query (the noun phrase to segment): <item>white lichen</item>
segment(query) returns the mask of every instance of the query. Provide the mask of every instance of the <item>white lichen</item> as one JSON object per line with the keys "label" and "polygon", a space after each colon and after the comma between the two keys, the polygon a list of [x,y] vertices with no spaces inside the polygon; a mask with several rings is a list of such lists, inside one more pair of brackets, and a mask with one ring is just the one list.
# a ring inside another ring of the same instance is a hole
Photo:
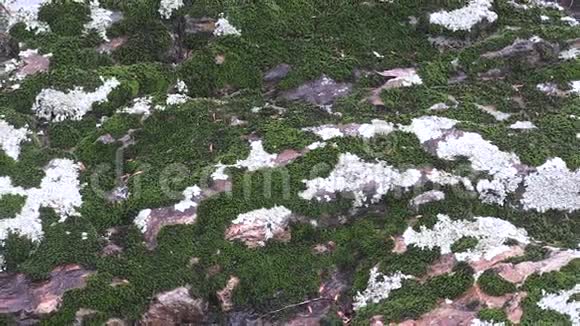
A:
{"label": "white lichen", "polygon": [[430,190],[416,196],[410,201],[410,205],[413,207],[417,208],[422,205],[433,202],[438,201],[444,200],[445,198],[445,193],[441,191],[437,190]]}
{"label": "white lichen", "polygon": [[279,232],[285,229],[291,220],[293,215],[290,210],[283,206],[275,206],[271,208],[263,208],[247,212],[248,213],[239,214],[236,219],[232,220],[231,224],[249,228],[252,229],[260,229],[264,234],[264,238],[257,244],[260,246],[264,246],[267,241],[275,236]]}
{"label": "white lichen", "polygon": [[255,171],[264,168],[274,167],[277,155],[268,153],[264,150],[263,145],[261,140],[259,140],[250,142],[251,149],[249,154],[247,158],[243,160],[238,160],[235,166],[240,167],[246,168],[250,171]]}
{"label": "white lichen", "polygon": [[491,10],[493,6],[493,0],[470,0],[467,6],[455,10],[449,11],[444,10],[430,14],[430,23],[442,26],[452,31],[469,31],[477,24],[486,21],[493,24],[498,18],[498,16],[495,12]]}
{"label": "white lichen", "polygon": [[486,321],[475,318],[475,319],[472,320],[470,326],[504,326],[506,325],[505,322]]}
{"label": "white lichen", "polygon": [[186,84],[183,80],[179,79],[178,79],[176,83],[176,88],[178,92],[178,93],[183,94],[187,94],[189,90]]}
{"label": "white lichen", "polygon": [[216,164],[215,167],[216,168],[212,174],[211,175],[212,180],[216,181],[221,180],[227,180],[229,179],[229,175],[226,174],[225,171],[228,166],[229,165],[225,165],[220,162],[221,163]]}
{"label": "white lichen", "polygon": [[568,316],[570,320],[572,325],[576,326],[580,325],[580,301],[574,300],[570,300],[571,297],[580,293],[580,284],[576,284],[575,287],[569,290],[565,290],[555,293],[548,294],[542,289],[543,298],[536,304],[541,308],[545,310],[552,310],[564,315]]}
{"label": "white lichen", "polygon": [[226,35],[240,36],[242,32],[232,25],[224,15],[223,13],[222,13],[217,21],[215,25],[215,29],[213,33],[216,36],[228,36]]}
{"label": "white lichen", "polygon": [[560,20],[565,23],[569,25],[570,26],[575,26],[579,25],[579,23],[574,17],[566,16],[565,17],[561,17]]}
{"label": "white lichen", "polygon": [[178,105],[186,103],[190,98],[186,95],[182,94],[168,94],[166,100],[166,105]]}
{"label": "white lichen", "polygon": [[375,119],[369,124],[364,124],[360,125],[358,129],[358,133],[362,138],[369,139],[375,137],[379,135],[387,135],[395,130],[394,124],[381,120]]}
{"label": "white lichen", "polygon": [[403,280],[412,279],[414,276],[402,274],[400,271],[389,275],[386,275],[378,271],[378,267],[376,266],[371,268],[369,278],[366,289],[362,293],[358,291],[354,298],[353,305],[354,310],[358,310],[364,307],[369,303],[378,303],[383,300],[388,298],[390,294],[393,290],[400,289],[403,285]]}
{"label": "white lichen", "polygon": [[152,105],[152,97],[148,96],[133,99],[133,102],[131,106],[116,110],[117,112],[122,113],[138,115],[142,115],[147,118],[151,113]]}
{"label": "white lichen", "polygon": [[510,125],[509,128],[511,129],[522,130],[537,129],[537,127],[530,121],[516,121],[516,122]]}
{"label": "white lichen", "polygon": [[76,120],[80,120],[87,112],[91,111],[93,105],[107,101],[107,97],[111,91],[121,84],[115,77],[107,79],[101,78],[103,85],[99,87],[93,92],[85,92],[83,87],[76,87],[68,92],[64,92],[50,88],[42,90],[37,96],[32,108],[36,115],[40,118],[56,122],[62,121],[67,119]]}
{"label": "white lichen", "polygon": [[438,247],[442,255],[451,253],[451,246],[457,241],[464,237],[472,237],[477,239],[478,243],[473,249],[469,249],[465,252],[455,253],[456,259],[460,261],[477,261],[481,259],[490,260],[494,257],[511,249],[504,243],[510,239],[515,240],[524,245],[530,242],[526,230],[515,227],[512,223],[493,217],[475,217],[473,221],[461,220],[452,220],[449,216],[442,214],[438,214],[438,221],[433,227],[433,229],[428,229],[422,225],[419,232],[410,227],[404,232],[403,237],[406,245],[414,245],[420,248],[425,248],[432,249]]}
{"label": "white lichen", "polygon": [[559,58],[563,60],[573,60],[577,59],[580,54],[580,48],[573,47],[566,50],[560,52],[559,54]]}
{"label": "white lichen", "polygon": [[93,30],[97,32],[105,42],[109,40],[106,34],[107,30],[113,23],[113,12],[110,10],[102,8],[100,4],[99,0],[92,0],[89,2],[90,14],[90,20],[84,26],[86,32]]}
{"label": "white lichen", "polygon": [[142,209],[135,218],[133,222],[142,233],[145,233],[147,230],[149,221],[151,214],[151,209]]}
{"label": "white lichen", "polygon": [[318,136],[323,140],[329,140],[335,138],[343,137],[344,135],[339,128],[336,127],[331,125],[324,125],[319,127],[311,128],[305,128],[304,130],[312,132]]}
{"label": "white lichen", "polygon": [[565,162],[559,158],[553,158],[537,168],[537,171],[532,173],[525,178],[525,191],[521,201],[525,210],[535,210],[539,212],[545,212],[551,209],[571,212],[580,209],[580,169],[573,171],[568,169]]}
{"label": "white lichen", "polygon": [[202,193],[201,188],[195,185],[185,189],[182,194],[184,198],[178,203],[174,205],[174,209],[178,211],[183,212],[188,209],[196,206],[199,204],[193,199],[199,199]]}
{"label": "white lichen", "polygon": [[174,11],[179,9],[180,8],[184,5],[183,0],[161,0],[159,9],[158,10],[162,18],[167,19],[171,18],[171,15],[172,17]]}
{"label": "white lichen", "polygon": [[352,195],[355,207],[363,206],[366,202],[376,203],[390,191],[396,188],[408,189],[419,184],[424,180],[443,185],[452,185],[463,183],[466,188],[472,187],[469,180],[451,175],[447,173],[433,169],[426,172],[416,169],[409,169],[401,172],[383,161],[370,163],[362,161],[358,156],[350,153],[344,153],[340,155],[338,163],[326,178],[319,177],[311,180],[304,180],[307,188],[299,194],[301,198],[308,200],[331,200],[330,194],[342,193]]}
{"label": "white lichen", "polygon": [[37,34],[50,31],[48,24],[38,20],[38,13],[41,6],[51,2],[51,0],[8,0],[3,3],[4,6],[9,13],[9,19],[8,26],[10,27],[18,23],[24,23],[28,31],[33,31]]}
{"label": "white lichen", "polygon": [[25,189],[13,186],[9,177],[0,177],[0,198],[5,195],[18,195],[26,197],[24,204],[20,212],[13,218],[0,218],[0,241],[5,240],[9,233],[15,233],[36,242],[41,240],[43,236],[43,232],[40,217],[40,207],[52,208],[60,217],[59,222],[63,222],[70,216],[74,216],[78,215],[77,208],[82,205],[82,198],[80,192],[80,184],[78,177],[81,166],[68,159],[52,159],[45,169],[45,175],[41,181],[40,186],[36,188]]}
{"label": "white lichen", "polygon": [[476,107],[482,111],[492,116],[498,121],[503,121],[509,119],[511,116],[511,114],[499,111],[494,107],[492,106],[482,105],[476,104]]}
{"label": "white lichen", "polygon": [[17,128],[11,125],[3,119],[0,119],[0,148],[4,150],[5,154],[15,160],[17,160],[19,156],[21,149],[20,150],[21,143],[28,140],[28,136],[30,133],[26,125],[22,128]]}

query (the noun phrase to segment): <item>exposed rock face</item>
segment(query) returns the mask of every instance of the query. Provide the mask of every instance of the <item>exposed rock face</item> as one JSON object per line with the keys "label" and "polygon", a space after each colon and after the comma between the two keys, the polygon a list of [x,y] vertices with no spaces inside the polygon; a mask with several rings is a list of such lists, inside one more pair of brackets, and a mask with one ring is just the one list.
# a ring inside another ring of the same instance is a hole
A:
{"label": "exposed rock face", "polygon": [[439,307],[423,315],[420,319],[414,320],[408,320],[398,324],[404,326],[419,326],[442,325],[450,326],[455,325],[470,325],[472,320],[476,319],[478,311],[485,307],[503,309],[505,310],[509,320],[518,324],[523,313],[521,306],[521,302],[527,295],[525,292],[509,294],[499,297],[491,297],[482,292],[477,285],[474,286],[458,299],[452,302],[442,302]]}
{"label": "exposed rock face", "polygon": [[263,247],[268,240],[272,239],[280,241],[289,241],[291,237],[288,227],[289,223],[296,218],[291,211],[282,206],[276,206],[269,209],[263,208],[238,215],[238,218],[232,221],[232,225],[226,230],[225,237],[227,240],[234,241],[238,240],[241,241],[250,248]]}
{"label": "exposed rock face", "polygon": [[187,34],[193,34],[202,33],[213,34],[216,28],[216,20],[212,18],[204,17],[197,18],[189,16],[184,16],[184,26],[183,31]]}
{"label": "exposed rock face", "polygon": [[328,315],[332,306],[337,306],[338,314],[344,316],[346,307],[348,304],[343,305],[338,302],[341,294],[348,290],[346,275],[336,271],[331,274],[329,279],[320,287],[318,300],[313,300],[305,306],[305,311],[297,314],[286,322],[285,325],[298,326],[313,326],[320,325],[321,319]]}
{"label": "exposed rock face", "polygon": [[297,101],[298,100],[304,101],[316,105],[320,105],[320,106],[333,104],[338,98],[346,96],[352,91],[352,83],[345,83],[337,82],[330,78],[324,75],[316,80],[308,82],[295,89],[283,92],[280,96],[287,100]]}
{"label": "exposed rock face", "polygon": [[173,290],[156,295],[154,301],[142,318],[142,323],[146,325],[174,325],[190,323],[193,324],[202,324],[207,313],[208,304],[202,299],[193,298],[190,296],[188,287],[180,287]]}
{"label": "exposed rock face", "polygon": [[409,87],[415,85],[419,85],[423,83],[417,72],[414,68],[397,68],[376,73],[388,79],[383,85],[373,90],[371,95],[369,98],[370,103],[376,106],[384,106],[384,102],[382,100],[380,96],[383,90],[405,87]]}
{"label": "exposed rock face", "polygon": [[0,274],[0,314],[16,314],[20,320],[39,315],[51,313],[57,310],[61,302],[63,294],[68,290],[77,288],[81,288],[85,286],[87,277],[93,273],[78,265],[66,265],[57,268],[52,271],[48,280],[40,282],[33,282],[22,274]]}
{"label": "exposed rock face", "polygon": [[0,33],[0,62],[1,62],[14,58],[18,55],[18,48],[19,50],[18,44],[15,40],[11,38],[9,34],[5,33]]}
{"label": "exposed rock face", "polygon": [[531,38],[526,40],[516,39],[513,44],[507,46],[500,50],[482,54],[481,57],[487,59],[496,59],[521,58],[531,65],[537,65],[543,62],[549,61],[556,58],[559,51],[559,45],[550,43],[539,38]]}
{"label": "exposed rock face", "polygon": [[230,277],[224,288],[216,293],[219,300],[222,311],[226,312],[231,310],[234,305],[232,301],[233,293],[235,289],[239,284],[240,280],[237,276],[231,276]]}
{"label": "exposed rock face", "polygon": [[282,63],[271,69],[264,74],[263,80],[270,83],[279,81],[285,77],[287,76],[291,69],[291,66],[287,64]]}
{"label": "exposed rock face", "polygon": [[105,53],[109,54],[113,52],[117,49],[124,45],[127,41],[129,37],[123,36],[119,36],[121,37],[117,37],[113,38],[108,41],[103,43],[97,47],[97,52],[101,53]]}
{"label": "exposed rock face", "polygon": [[[147,246],[151,250],[155,248],[157,244],[157,235],[164,226],[173,225],[190,224],[194,223],[197,217],[197,206],[201,201],[220,193],[228,190],[231,186],[231,182],[222,180],[213,184],[211,188],[203,189],[199,195],[191,198],[187,198],[182,202],[172,206],[144,210],[140,212],[141,221],[139,223],[144,235]],[[182,208],[181,204],[186,204]]]}
{"label": "exposed rock face", "polygon": [[567,251],[555,251],[546,259],[534,262],[523,262],[518,264],[504,263],[499,264],[494,267],[498,272],[499,275],[508,281],[514,283],[522,283],[531,275],[537,273],[541,274],[559,270],[570,263],[573,259],[580,259],[580,251],[565,250]]}

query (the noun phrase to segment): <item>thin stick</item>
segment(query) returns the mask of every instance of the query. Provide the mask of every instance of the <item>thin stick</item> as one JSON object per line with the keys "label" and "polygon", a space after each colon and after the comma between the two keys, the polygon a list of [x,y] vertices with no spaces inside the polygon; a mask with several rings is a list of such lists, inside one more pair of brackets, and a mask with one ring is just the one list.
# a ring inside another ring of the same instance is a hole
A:
{"label": "thin stick", "polygon": [[317,297],[319,298],[316,298],[298,303],[293,304],[285,306],[279,309],[266,313],[259,317],[263,317],[268,315],[275,314],[284,310],[300,306],[314,302],[326,300],[330,300],[329,301],[332,299],[321,297]]}

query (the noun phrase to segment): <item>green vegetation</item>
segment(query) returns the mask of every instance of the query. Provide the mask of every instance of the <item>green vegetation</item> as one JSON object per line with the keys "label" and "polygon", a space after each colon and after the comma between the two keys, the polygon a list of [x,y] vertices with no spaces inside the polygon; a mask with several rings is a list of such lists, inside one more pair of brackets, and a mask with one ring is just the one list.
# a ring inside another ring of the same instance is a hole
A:
{"label": "green vegetation", "polygon": [[505,323],[510,326],[510,323],[507,318],[506,312],[502,309],[497,309],[487,308],[479,311],[477,317],[481,320],[487,321],[495,323]]}
{"label": "green vegetation", "polygon": [[21,211],[22,208],[26,199],[25,197],[18,195],[7,194],[9,195],[3,195],[0,199],[0,219],[11,218]]}
{"label": "green vegetation", "polygon": [[490,269],[485,271],[478,279],[478,283],[481,289],[487,294],[493,296],[501,296],[505,294],[515,292],[516,288],[514,284],[507,281],[500,276],[494,271]]}
{"label": "green vegetation", "polygon": [[463,237],[455,242],[451,247],[452,252],[456,253],[465,252],[476,247],[479,241],[477,238],[471,237]]}
{"label": "green vegetation", "polygon": [[[503,0],[494,1],[499,22],[467,33],[451,33],[428,24],[427,12],[462,7],[467,1],[351,1],[267,0],[254,2],[195,0],[176,11],[172,19],[161,19],[158,12],[159,0],[101,1],[103,7],[120,11],[124,18],[108,29],[108,38],[125,37],[126,42],[110,54],[96,51],[103,40],[94,32],[82,33],[89,16],[88,4],[56,0],[42,7],[38,16],[50,26],[51,32],[36,34],[17,23],[9,33],[17,41],[51,56],[50,70],[21,80],[19,88],[0,92],[0,116],[17,127],[28,125],[32,132],[16,162],[0,149],[0,176],[9,176],[14,186],[37,187],[44,176],[43,169],[52,158],[70,158],[80,162],[83,204],[79,214],[60,223],[53,209],[42,208],[43,239],[37,243],[11,233],[0,247],[7,272],[22,272],[35,280],[45,280],[56,266],[75,263],[95,272],[85,288],[66,292],[59,310],[41,320],[44,325],[71,325],[79,307],[98,311],[84,322],[99,325],[112,317],[122,317],[130,323],[138,321],[155,295],[188,284],[192,295],[206,300],[216,324],[225,324],[216,294],[233,274],[242,280],[232,295],[236,308],[260,315],[319,296],[319,287],[336,272],[346,275],[344,297],[351,297],[366,288],[370,269],[376,265],[383,274],[399,272],[417,277],[408,280],[386,300],[370,304],[354,314],[353,325],[366,325],[371,316],[382,315],[386,324],[422,316],[444,299],[456,299],[474,284],[473,269],[466,263],[457,263],[451,273],[430,277],[425,275],[440,256],[439,249],[427,250],[411,246],[403,253],[394,253],[394,239],[410,227],[433,226],[439,213],[455,219],[471,219],[475,216],[496,216],[525,229],[538,244],[528,244],[524,255],[506,260],[514,264],[545,259],[549,246],[576,248],[580,239],[579,212],[527,212],[510,203],[503,206],[486,204],[462,186],[439,187],[446,199],[412,209],[408,203],[418,193],[437,188],[430,183],[405,191],[394,190],[373,206],[355,208],[348,194],[329,201],[306,201],[298,195],[305,187],[304,180],[328,176],[341,153],[350,152],[369,162],[381,160],[398,168],[434,168],[477,180],[466,159],[442,160],[430,154],[413,134],[399,131],[371,139],[352,137],[336,138],[292,161],[285,167],[253,171],[229,167],[233,191],[200,202],[194,224],[163,227],[154,250],[145,247],[143,235],[132,223],[142,209],[171,206],[180,200],[183,189],[196,184],[206,188],[217,163],[232,164],[248,156],[250,139],[262,139],[266,152],[300,151],[320,138],[302,129],[323,124],[369,123],[375,118],[402,125],[422,115],[435,115],[459,120],[458,128],[478,133],[504,151],[516,153],[523,163],[535,168],[554,156],[562,158],[572,170],[580,167],[578,96],[550,97],[536,90],[537,83],[552,82],[567,90],[571,81],[580,79],[580,65],[577,60],[561,61],[548,52],[540,57],[546,62],[534,66],[523,60],[483,60],[480,55],[537,35],[564,48],[567,40],[580,37],[580,32],[559,22],[560,13],[545,9],[515,10]],[[530,276],[518,289],[489,269],[477,281],[484,292],[495,297],[520,290],[527,292],[522,325],[566,325],[568,317],[536,307],[543,290],[551,293],[570,288],[579,282],[580,263],[576,260],[558,272]],[[121,84],[80,121],[49,122],[37,119],[31,109],[40,90],[48,88],[67,91],[79,86],[90,92],[102,84],[101,78],[116,78]],[[300,217],[289,226],[291,238],[288,242],[268,241],[266,247],[249,249],[243,243],[224,240],[225,230],[239,214],[276,205],[285,206]],[[327,108],[279,99],[279,94],[322,76],[353,83],[353,92]],[[380,92],[384,107],[375,107],[368,102],[369,94],[387,81],[376,71],[415,67],[424,84]],[[215,37],[210,32],[187,34],[184,30],[189,18],[217,18],[221,12],[243,35]],[[149,117],[116,112],[141,97],[150,97],[154,107]],[[0,219],[11,218],[22,208],[24,197],[4,195],[0,199]],[[165,106],[166,94],[175,92],[177,80],[185,81],[191,99],[182,105]],[[290,73],[274,86],[262,81],[263,73],[282,63],[291,65]],[[427,36],[449,35],[464,45],[439,51]],[[123,181],[131,194],[125,201],[111,202],[106,195]],[[507,321],[502,309],[482,309],[477,316],[484,321]],[[466,252],[477,245],[477,238],[465,237],[452,244],[452,252]],[[491,105],[513,116],[500,123],[476,105]],[[510,70],[502,80],[481,80],[478,74],[493,68]],[[531,121],[539,128],[525,131],[508,129],[515,121]],[[116,256],[104,256],[101,251],[111,241],[124,250]],[[336,305],[320,324],[337,325]],[[314,246],[331,242],[334,249],[322,254],[314,253]],[[283,323],[288,311],[267,315],[275,323]],[[448,110],[428,111],[436,102],[448,104]],[[553,17],[551,24],[540,24],[539,14]],[[457,83],[447,82],[463,72],[467,79]],[[107,134],[116,139],[109,144],[98,140]],[[122,285],[110,286],[115,280],[125,280]],[[123,148],[122,136],[131,143]],[[244,123],[231,125],[235,118]]]}

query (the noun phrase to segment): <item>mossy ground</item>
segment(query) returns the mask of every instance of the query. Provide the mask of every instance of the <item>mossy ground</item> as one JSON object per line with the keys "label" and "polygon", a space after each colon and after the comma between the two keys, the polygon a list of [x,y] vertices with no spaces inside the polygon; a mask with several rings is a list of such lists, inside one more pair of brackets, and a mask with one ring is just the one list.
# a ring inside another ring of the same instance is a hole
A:
{"label": "mossy ground", "polygon": [[[384,273],[399,271],[420,277],[439,255],[437,250],[427,251],[412,247],[403,255],[394,254],[392,236],[401,235],[410,219],[421,214],[420,224],[429,226],[440,212],[461,220],[478,216],[498,216],[526,229],[534,239],[556,246],[576,247],[580,238],[579,214],[523,212],[515,207],[488,206],[463,190],[445,187],[446,199],[411,210],[408,205],[413,193],[388,195],[375,211],[359,212],[352,218],[352,201],[344,197],[328,204],[304,200],[297,195],[304,187],[302,180],[327,175],[343,152],[351,152],[369,161],[380,158],[397,167],[427,166],[466,175],[465,161],[442,161],[425,152],[415,137],[399,131],[367,142],[350,137],[331,141],[337,145],[313,150],[284,168],[250,172],[233,169],[233,191],[201,202],[196,224],[166,227],[160,232],[156,249],[149,252],[132,220],[141,209],[160,207],[176,203],[183,188],[206,181],[216,163],[232,164],[248,155],[248,134],[260,135],[268,152],[303,148],[318,139],[301,128],[327,123],[369,122],[373,118],[401,124],[428,113],[429,106],[455,98],[460,105],[436,114],[460,120],[462,129],[476,131],[505,151],[514,151],[526,165],[536,166],[557,155],[572,169],[580,167],[578,131],[580,127],[579,97],[553,98],[536,91],[536,83],[553,81],[561,85],[580,78],[578,61],[558,62],[532,70],[521,62],[487,62],[478,58],[482,52],[500,49],[517,39],[537,35],[556,43],[580,36],[580,30],[560,24],[538,24],[539,14],[559,15],[552,11],[532,10],[524,13],[511,9],[504,0],[495,1],[500,20],[492,29],[468,36],[473,44],[463,49],[440,53],[428,41],[429,26],[424,15],[441,7],[441,1],[288,1],[264,0],[253,3],[234,1],[195,1],[175,14],[214,17],[223,11],[242,32],[242,37],[192,37],[184,42],[193,55],[175,67],[165,51],[171,46],[172,21],[161,20],[157,13],[158,1],[101,1],[110,8],[122,10],[126,18],[109,30],[110,37],[128,35],[128,44],[110,55],[96,53],[97,35],[76,35],[87,20],[87,7],[64,2],[44,7],[40,13],[54,32],[37,36],[16,24],[10,34],[43,53],[53,53],[50,72],[26,78],[19,89],[0,95],[0,112],[13,125],[29,124],[35,134],[24,144],[18,162],[0,152],[0,176],[10,176],[15,186],[37,187],[44,174],[42,168],[54,157],[68,157],[84,163],[81,216],[57,224],[54,212],[43,210],[44,239],[36,244],[13,235],[2,245],[9,272],[23,272],[35,279],[44,279],[55,266],[74,262],[96,271],[85,289],[66,292],[61,310],[41,321],[44,325],[70,325],[78,308],[89,308],[99,311],[89,322],[98,324],[113,316],[137,321],[154,295],[188,283],[193,295],[207,299],[217,322],[224,321],[215,294],[233,274],[242,280],[233,297],[237,306],[263,313],[315,296],[321,283],[335,268],[352,273],[352,295],[366,287],[369,269],[377,264]],[[265,104],[273,101],[265,92],[261,74],[282,62],[294,67],[277,87],[287,90],[324,74],[338,81],[354,81],[354,69],[373,72],[399,67],[416,67],[425,84],[381,93],[385,108],[374,107],[365,100],[371,90],[384,82],[372,73],[357,80],[352,94],[335,102],[332,114],[309,104],[279,101],[275,104],[286,109],[282,113]],[[439,299],[457,297],[473,283],[471,268],[459,263],[452,274],[435,277],[424,283],[410,280],[387,301],[369,306],[357,314],[355,324],[364,324],[373,314],[384,314],[386,322],[418,317],[433,308]],[[319,223],[319,227],[301,223],[291,225],[292,240],[287,243],[269,242],[265,248],[253,249],[224,240],[224,230],[239,213],[280,204]],[[51,123],[37,120],[29,109],[42,88],[68,89],[79,85],[90,91],[100,85],[99,76],[116,78],[122,83],[109,97],[109,102],[94,107],[82,120]],[[563,316],[536,308],[541,289],[556,290],[578,283],[578,261],[559,272],[531,277],[526,283],[525,322],[567,322]],[[179,78],[185,81],[193,101],[156,112],[146,119],[114,113],[137,97],[150,96],[160,102]],[[131,195],[126,201],[111,204],[101,195],[115,186],[120,172],[127,176]],[[119,228],[116,239],[124,250],[119,256],[101,257],[107,228]],[[514,71],[501,81],[477,81],[477,73],[504,64]],[[136,143],[120,152],[121,143],[103,144],[96,140],[107,133],[118,139],[131,130]],[[499,123],[474,105],[495,105],[499,111],[513,113],[510,119]],[[447,80],[456,73],[451,62],[457,57],[470,79],[464,83],[447,85]],[[11,215],[19,204],[16,198],[2,197],[0,216]],[[312,246],[329,241],[336,242],[336,250],[329,255],[315,255]],[[508,130],[509,125],[518,120],[531,120],[539,129],[529,131]],[[504,318],[494,311],[485,311],[481,319]],[[474,245],[467,240],[455,245],[458,252]],[[529,247],[526,257],[536,260],[540,253]],[[112,278],[128,280],[123,286],[110,286]],[[248,123],[237,126],[228,124],[234,116]],[[464,1],[450,1],[444,8],[460,7]],[[97,129],[96,125],[104,115],[110,118]],[[409,24],[409,16],[418,17],[418,25]],[[224,55],[224,64],[215,64],[217,55]],[[492,287],[497,294],[514,290]],[[521,97],[525,108],[510,100]],[[348,217],[343,225],[336,222],[339,216]],[[191,266],[190,259],[198,257],[200,263]],[[255,107],[264,107],[258,114],[250,110]],[[521,27],[519,31],[507,30],[507,26]],[[219,265],[219,273],[209,275]]]}

